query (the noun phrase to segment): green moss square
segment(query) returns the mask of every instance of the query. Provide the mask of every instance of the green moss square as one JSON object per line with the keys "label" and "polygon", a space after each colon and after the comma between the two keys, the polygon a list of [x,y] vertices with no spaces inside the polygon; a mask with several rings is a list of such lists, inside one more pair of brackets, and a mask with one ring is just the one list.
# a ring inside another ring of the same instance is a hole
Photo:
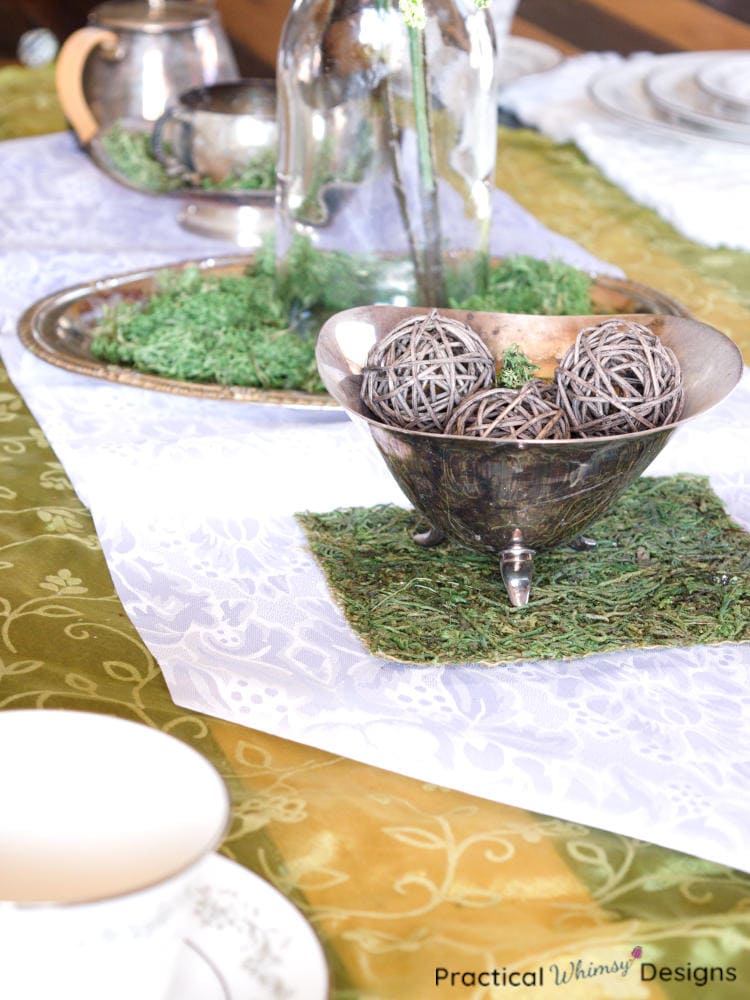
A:
{"label": "green moss square", "polygon": [[525,608],[513,608],[507,599],[496,558],[451,543],[427,550],[414,544],[411,534],[421,526],[418,514],[392,506],[342,509],[323,514],[298,514],[311,548],[349,622],[371,652],[378,657],[420,664],[475,662],[494,664],[527,660],[568,658],[640,647],[664,647],[750,640],[750,535],[732,521],[703,476],[640,478],[590,530],[598,544],[596,550],[579,552],[563,547],[535,557],[531,602]]}

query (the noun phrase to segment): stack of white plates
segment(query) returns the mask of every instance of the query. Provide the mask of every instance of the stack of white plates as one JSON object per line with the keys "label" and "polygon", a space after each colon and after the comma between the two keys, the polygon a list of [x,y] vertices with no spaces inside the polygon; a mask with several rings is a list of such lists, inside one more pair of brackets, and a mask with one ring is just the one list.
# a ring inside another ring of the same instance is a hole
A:
{"label": "stack of white plates", "polygon": [[750,144],[750,50],[678,53],[630,60],[615,68],[602,72],[590,83],[590,94],[599,106],[613,114],[651,127],[701,138],[718,139]]}

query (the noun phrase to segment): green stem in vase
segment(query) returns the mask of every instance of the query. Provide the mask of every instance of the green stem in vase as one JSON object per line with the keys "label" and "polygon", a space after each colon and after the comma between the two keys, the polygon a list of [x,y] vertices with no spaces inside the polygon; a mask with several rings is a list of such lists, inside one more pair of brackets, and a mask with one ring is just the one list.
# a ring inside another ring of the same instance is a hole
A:
{"label": "green stem in vase", "polygon": [[419,195],[422,205],[424,236],[424,246],[422,266],[417,273],[421,305],[443,305],[446,300],[442,260],[442,241],[434,163],[434,158],[427,86],[427,64],[424,31],[409,24],[407,28],[412,72],[412,85],[418,158],[419,180]]}
{"label": "green stem in vase", "polygon": [[[386,75],[380,85],[380,95],[386,133],[386,151],[390,161],[393,174],[393,186],[409,248],[409,253],[413,263],[418,288],[422,284],[420,275],[421,267],[410,217],[402,167],[399,140],[399,132],[390,77]],[[376,9],[379,15],[384,15],[392,9],[390,0],[376,0]]]}
{"label": "green stem in vase", "polygon": [[411,222],[402,166],[399,142],[399,131],[395,113],[392,89],[389,78],[387,76],[380,85],[380,92],[386,132],[386,149],[390,162],[393,178],[393,186],[409,248],[409,252],[414,268],[417,286],[420,290],[423,284],[422,267]]}

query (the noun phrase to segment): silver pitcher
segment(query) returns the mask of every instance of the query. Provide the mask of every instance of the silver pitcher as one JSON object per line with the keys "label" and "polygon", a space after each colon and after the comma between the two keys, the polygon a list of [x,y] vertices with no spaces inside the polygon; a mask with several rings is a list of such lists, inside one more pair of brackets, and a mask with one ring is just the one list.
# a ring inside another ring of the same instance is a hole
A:
{"label": "silver pitcher", "polygon": [[89,25],[72,34],[62,47],[57,64],[57,90],[65,115],[83,144],[88,143],[100,129],[119,121],[150,123],[158,119],[169,103],[190,88],[236,79],[239,75],[233,53],[213,6],[209,3],[186,0],[151,0],[151,2],[106,2],[89,13]]}

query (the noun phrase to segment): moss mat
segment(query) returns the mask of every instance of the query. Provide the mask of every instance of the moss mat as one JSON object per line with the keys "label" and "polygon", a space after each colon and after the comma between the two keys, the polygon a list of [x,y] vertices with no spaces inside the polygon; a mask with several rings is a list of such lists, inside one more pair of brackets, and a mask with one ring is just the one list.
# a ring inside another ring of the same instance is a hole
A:
{"label": "moss mat", "polygon": [[750,640],[750,535],[731,521],[704,477],[640,478],[592,529],[598,544],[594,551],[580,552],[562,548],[536,556],[531,602],[525,609],[509,606],[495,557],[450,544],[427,550],[414,544],[410,536],[420,524],[419,514],[391,506],[338,510],[323,514],[298,514],[311,547],[349,621],[371,652],[380,657],[415,663],[507,663],[522,660],[577,657],[637,647],[663,647]]}

